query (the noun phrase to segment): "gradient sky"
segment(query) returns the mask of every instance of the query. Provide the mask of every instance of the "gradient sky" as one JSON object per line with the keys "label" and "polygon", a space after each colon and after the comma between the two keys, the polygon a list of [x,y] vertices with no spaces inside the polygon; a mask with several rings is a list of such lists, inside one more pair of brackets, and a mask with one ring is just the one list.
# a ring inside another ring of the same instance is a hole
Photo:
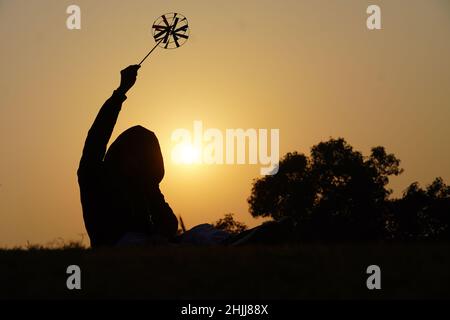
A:
{"label": "gradient sky", "polygon": [[[128,94],[112,138],[130,126],[140,124],[154,131],[159,138],[165,159],[166,175],[161,188],[176,214],[182,216],[187,226],[214,221],[228,212],[235,212],[237,218],[253,227],[262,221],[250,217],[246,200],[250,193],[252,179],[259,177],[259,165],[176,165],[171,162],[171,132],[178,128],[192,129],[193,120],[201,120],[207,128],[280,128],[280,155],[290,151],[308,152],[311,146],[330,137],[343,137],[357,149],[367,153],[372,146],[382,145],[401,159],[405,173],[390,182],[398,196],[413,180],[426,184],[439,175],[450,183],[450,2],[446,0],[379,0],[213,1],[209,0],[155,1],[92,0],[88,1],[47,1],[0,0],[1,75],[0,118],[0,245],[6,246],[48,242],[56,238],[77,239],[84,230],[76,172],[86,134],[101,105],[119,84],[119,71],[125,66],[138,63],[154,44],[150,31],[151,23],[161,14],[174,11],[182,13],[189,19],[191,38],[183,47],[175,50],[157,49],[140,69],[137,84]],[[366,27],[366,9],[369,4],[378,4],[382,11],[382,31],[369,31]],[[66,7],[71,4],[80,5],[82,15],[82,30],[72,31],[66,29]]]}

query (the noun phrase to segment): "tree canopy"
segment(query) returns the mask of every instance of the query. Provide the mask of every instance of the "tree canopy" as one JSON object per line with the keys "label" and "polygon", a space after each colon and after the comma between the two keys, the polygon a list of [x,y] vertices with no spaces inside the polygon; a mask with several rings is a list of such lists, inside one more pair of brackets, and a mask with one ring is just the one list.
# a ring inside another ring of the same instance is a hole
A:
{"label": "tree canopy", "polygon": [[299,238],[309,240],[344,240],[406,239],[444,238],[444,233],[449,234],[448,224],[450,191],[442,179],[436,179],[425,191],[416,184],[412,184],[406,191],[403,199],[389,200],[392,190],[388,188],[389,178],[400,174],[404,171],[400,166],[400,160],[393,154],[387,153],[384,147],[373,147],[368,157],[355,150],[342,137],[322,142],[312,147],[309,155],[296,152],[287,153],[279,164],[279,169],[277,175],[268,175],[254,181],[248,202],[250,206],[250,213],[255,217],[270,217],[276,220],[289,216],[296,222]]}

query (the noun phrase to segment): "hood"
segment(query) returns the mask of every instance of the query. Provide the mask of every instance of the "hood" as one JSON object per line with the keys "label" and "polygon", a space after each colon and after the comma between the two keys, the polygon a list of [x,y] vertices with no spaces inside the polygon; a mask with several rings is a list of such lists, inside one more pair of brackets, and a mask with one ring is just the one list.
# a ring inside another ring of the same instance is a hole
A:
{"label": "hood", "polygon": [[155,134],[151,131],[141,126],[134,126],[121,133],[117,138],[110,146],[104,158],[104,164],[110,176],[121,181],[142,184],[159,184],[164,176],[164,166],[163,159],[159,143]]}

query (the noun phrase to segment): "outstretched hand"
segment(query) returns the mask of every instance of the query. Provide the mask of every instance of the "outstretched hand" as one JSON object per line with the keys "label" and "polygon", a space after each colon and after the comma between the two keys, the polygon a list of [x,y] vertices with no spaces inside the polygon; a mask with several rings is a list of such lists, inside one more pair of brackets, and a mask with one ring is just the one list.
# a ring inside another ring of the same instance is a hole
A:
{"label": "outstretched hand", "polygon": [[121,71],[121,80],[120,85],[118,90],[124,94],[135,84],[137,76],[137,72],[140,67],[140,65],[131,65]]}

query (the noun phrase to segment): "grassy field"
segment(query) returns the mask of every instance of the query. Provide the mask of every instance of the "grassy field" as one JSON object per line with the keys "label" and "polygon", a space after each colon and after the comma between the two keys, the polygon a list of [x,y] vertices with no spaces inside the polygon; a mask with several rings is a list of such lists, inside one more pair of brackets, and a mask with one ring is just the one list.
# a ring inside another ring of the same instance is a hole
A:
{"label": "grassy field", "polygon": [[[380,245],[314,245],[267,247],[173,247],[115,248],[97,250],[79,249],[62,249],[0,250],[0,299],[17,298],[87,298],[214,299],[224,298],[279,299],[334,299],[359,298],[368,299],[443,298],[450,298],[450,245],[415,245],[384,244]],[[73,264],[81,267],[82,290],[67,290],[66,285],[66,267]],[[381,282],[382,289],[369,291],[366,286],[366,267],[373,264],[379,265],[382,273]]]}

